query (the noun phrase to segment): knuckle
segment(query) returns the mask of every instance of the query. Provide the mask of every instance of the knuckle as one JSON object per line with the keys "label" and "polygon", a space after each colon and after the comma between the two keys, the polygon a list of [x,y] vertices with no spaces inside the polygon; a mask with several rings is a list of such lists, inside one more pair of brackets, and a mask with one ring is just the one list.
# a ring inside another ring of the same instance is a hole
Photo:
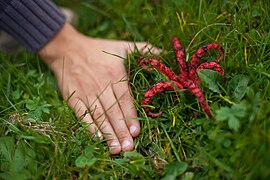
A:
{"label": "knuckle", "polygon": [[107,110],[107,114],[109,117],[120,116],[118,115],[122,114],[122,112],[120,108],[118,107],[115,106],[117,105],[113,105],[116,107],[112,107],[111,109]]}
{"label": "knuckle", "polygon": [[104,119],[105,114],[102,110],[101,108],[97,108],[90,110],[90,112],[89,112],[92,117],[96,120]]}
{"label": "knuckle", "polygon": [[129,139],[129,132],[127,131],[121,130],[123,131],[118,131],[116,134],[119,140],[119,141],[123,141],[125,139]]}
{"label": "knuckle", "polygon": [[124,105],[128,104],[132,102],[132,100],[131,96],[127,93],[125,94],[121,97],[118,99],[118,101],[120,105]]}

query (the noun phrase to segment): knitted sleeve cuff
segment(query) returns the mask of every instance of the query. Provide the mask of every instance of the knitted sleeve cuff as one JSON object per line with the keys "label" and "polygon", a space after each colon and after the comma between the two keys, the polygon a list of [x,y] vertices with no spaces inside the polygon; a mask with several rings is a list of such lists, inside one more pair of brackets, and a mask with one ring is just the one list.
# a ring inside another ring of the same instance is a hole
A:
{"label": "knitted sleeve cuff", "polygon": [[49,40],[53,38],[56,33],[61,29],[65,22],[65,17],[55,5],[49,0],[11,0],[9,4],[0,13],[0,28],[9,33],[26,47],[30,52],[36,52],[42,48]]}

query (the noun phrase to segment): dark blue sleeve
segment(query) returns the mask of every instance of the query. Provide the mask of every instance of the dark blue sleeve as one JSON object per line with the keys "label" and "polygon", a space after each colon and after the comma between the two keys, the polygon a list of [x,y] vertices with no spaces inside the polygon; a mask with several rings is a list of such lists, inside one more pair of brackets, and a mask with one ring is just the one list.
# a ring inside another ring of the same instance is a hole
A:
{"label": "dark blue sleeve", "polygon": [[4,30],[10,34],[25,46],[28,50],[32,52],[36,52],[40,49],[54,37],[57,32],[61,29],[65,22],[65,17],[57,7],[49,0],[0,0],[0,29]]}
{"label": "dark blue sleeve", "polygon": [[4,8],[5,10],[5,7],[9,4],[11,0],[1,0],[0,3],[0,13]]}

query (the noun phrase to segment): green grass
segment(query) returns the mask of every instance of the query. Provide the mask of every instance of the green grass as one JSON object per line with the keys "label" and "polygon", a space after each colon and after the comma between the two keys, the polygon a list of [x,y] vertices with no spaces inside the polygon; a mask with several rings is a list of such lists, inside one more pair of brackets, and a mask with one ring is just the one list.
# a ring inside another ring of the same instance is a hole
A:
{"label": "green grass", "polygon": [[[179,72],[170,40],[172,36],[178,37],[186,49],[188,58],[202,45],[213,42],[221,44],[225,50],[225,58],[221,63],[227,75],[221,80],[215,79],[215,74],[208,71],[202,71],[204,78],[203,89],[208,103],[215,114],[214,118],[208,119],[201,109],[196,98],[188,92],[167,92],[163,95],[157,95],[152,101],[153,111],[163,111],[162,116],[156,119],[147,118],[140,103],[144,93],[150,86],[165,78],[155,71],[149,72],[141,69],[137,63],[137,59],[141,54],[137,51],[127,57],[126,62],[142,128],[140,135],[135,140],[135,151],[110,156],[104,142],[93,142],[91,135],[85,133],[86,126],[79,121],[61,98],[52,73],[40,60],[37,56],[30,54],[23,50],[13,55],[0,53],[0,179],[88,179],[172,179],[176,178],[189,179],[266,179],[270,177],[270,54],[269,46],[270,40],[270,6],[267,0],[250,1],[230,0],[209,1],[155,0],[143,0],[129,1],[125,0],[73,1],[68,2],[58,0],[58,4],[72,7],[80,16],[79,30],[89,36],[117,39],[148,41],[165,51],[161,54],[152,56],[162,61],[177,73]],[[206,60],[211,59],[213,54],[209,54]]]}

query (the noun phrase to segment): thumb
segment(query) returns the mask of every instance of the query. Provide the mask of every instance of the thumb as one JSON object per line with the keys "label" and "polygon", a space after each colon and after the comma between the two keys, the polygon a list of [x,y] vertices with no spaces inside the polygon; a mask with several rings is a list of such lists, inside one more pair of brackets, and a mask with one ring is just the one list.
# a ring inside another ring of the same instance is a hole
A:
{"label": "thumb", "polygon": [[152,54],[157,55],[161,53],[162,51],[162,50],[156,47],[149,43],[145,42],[127,42],[128,49],[127,47],[128,53],[131,53],[135,51],[136,49],[142,53],[147,54]]}

